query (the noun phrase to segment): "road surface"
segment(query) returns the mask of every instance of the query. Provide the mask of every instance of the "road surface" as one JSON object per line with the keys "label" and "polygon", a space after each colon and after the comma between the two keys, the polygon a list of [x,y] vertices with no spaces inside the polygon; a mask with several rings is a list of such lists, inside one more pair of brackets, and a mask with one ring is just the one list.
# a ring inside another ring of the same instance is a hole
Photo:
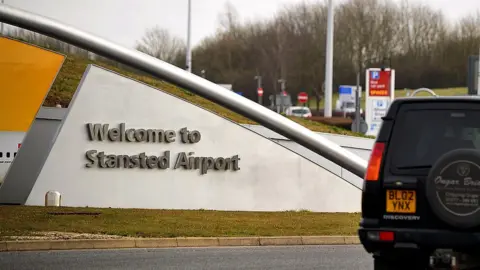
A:
{"label": "road surface", "polygon": [[285,269],[347,270],[369,270],[373,269],[371,257],[365,252],[361,246],[288,246],[284,247],[236,247],[214,248],[187,248],[165,249],[133,249],[99,250],[44,251],[40,252],[0,252],[0,270],[35,270],[39,269],[58,270],[63,269],[73,270],[96,269],[100,270],[145,269],[226,269],[230,270],[237,269],[274,269],[278,270]]}

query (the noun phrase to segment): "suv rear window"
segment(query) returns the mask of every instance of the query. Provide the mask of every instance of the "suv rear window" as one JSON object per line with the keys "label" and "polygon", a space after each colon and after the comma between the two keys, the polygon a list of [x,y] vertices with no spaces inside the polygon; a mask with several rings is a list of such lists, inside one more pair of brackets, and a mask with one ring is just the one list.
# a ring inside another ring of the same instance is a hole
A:
{"label": "suv rear window", "polygon": [[391,139],[390,146],[392,150],[391,166],[396,170],[409,169],[426,169],[432,166],[439,157],[445,153],[458,148],[467,148],[480,149],[480,111],[474,110],[410,110],[401,112],[398,114]]}

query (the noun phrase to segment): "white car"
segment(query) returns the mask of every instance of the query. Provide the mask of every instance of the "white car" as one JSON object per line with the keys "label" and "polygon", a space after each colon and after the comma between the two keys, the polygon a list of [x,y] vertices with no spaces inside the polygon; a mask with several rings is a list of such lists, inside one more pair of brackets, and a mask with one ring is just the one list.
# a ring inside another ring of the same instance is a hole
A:
{"label": "white car", "polygon": [[293,106],[286,109],[286,115],[288,116],[292,116],[305,118],[312,117],[312,114],[309,108],[307,107]]}
{"label": "white car", "polygon": [[[353,102],[345,102],[337,101],[337,110],[342,112],[349,113],[355,113],[355,103]],[[363,113],[363,109],[360,108],[360,112],[361,114]]]}

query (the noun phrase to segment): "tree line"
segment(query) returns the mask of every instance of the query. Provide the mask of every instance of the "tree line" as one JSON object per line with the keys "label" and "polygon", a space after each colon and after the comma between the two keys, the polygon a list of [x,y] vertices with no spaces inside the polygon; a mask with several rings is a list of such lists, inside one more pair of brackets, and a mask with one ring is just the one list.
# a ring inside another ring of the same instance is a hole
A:
{"label": "tree line", "polygon": [[[361,71],[362,85],[366,68],[385,66],[396,69],[396,88],[440,88],[466,86],[468,56],[478,54],[480,43],[480,17],[478,12],[450,22],[444,13],[426,5],[411,3],[407,0],[400,1],[386,0],[349,0],[335,6],[334,53],[334,92],[341,85],[355,85],[357,71]],[[272,18],[247,22],[242,22],[234,7],[227,3],[225,10],[220,16],[220,25],[215,34],[204,39],[192,50],[193,72],[217,83],[232,84],[235,91],[243,92],[246,97],[256,100],[257,83],[253,78],[258,75],[262,76],[264,96],[280,92],[279,79],[285,79],[287,92],[294,96],[300,91],[304,91],[317,98],[318,103],[323,95],[325,70],[325,55],[327,23],[327,3],[319,1],[286,6]],[[142,39],[137,42],[136,49],[185,69],[185,41],[159,26],[146,30]],[[7,34],[60,52],[92,58],[132,71],[132,69],[57,40],[20,29],[12,28]]]}
{"label": "tree line", "polygon": [[[478,12],[454,21],[449,21],[444,13],[431,7],[406,1],[380,0],[350,0],[335,6],[334,33],[334,91],[341,85],[354,85],[356,81],[356,72],[360,70],[363,84],[365,68],[386,66],[396,69],[396,88],[441,88],[465,86],[467,81],[467,60],[469,55],[477,55],[480,44],[480,17]],[[228,4],[221,18],[221,24],[215,35],[205,38],[193,51],[193,72],[201,76],[204,69],[207,79],[217,83],[231,83],[236,91],[241,91],[249,98],[256,100],[256,82],[253,77],[260,74],[263,78],[263,87],[265,95],[279,93],[280,89],[279,79],[285,79],[287,91],[294,96],[301,91],[309,92],[311,96],[322,97],[324,88],[326,33],[327,29],[327,2],[304,3],[287,6],[271,19],[242,23],[233,6]],[[183,48],[170,58],[169,62],[183,68],[185,64],[185,52]],[[169,44],[164,38],[163,44]]]}

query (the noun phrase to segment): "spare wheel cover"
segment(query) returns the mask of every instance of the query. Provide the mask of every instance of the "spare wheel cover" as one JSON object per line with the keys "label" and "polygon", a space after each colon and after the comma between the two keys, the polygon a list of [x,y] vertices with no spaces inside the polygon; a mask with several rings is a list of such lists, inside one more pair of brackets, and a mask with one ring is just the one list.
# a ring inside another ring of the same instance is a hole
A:
{"label": "spare wheel cover", "polygon": [[426,194],[432,210],[441,220],[448,224],[458,228],[470,228],[480,225],[480,151],[471,149],[458,149],[447,153],[440,157],[431,169],[425,185]]}

